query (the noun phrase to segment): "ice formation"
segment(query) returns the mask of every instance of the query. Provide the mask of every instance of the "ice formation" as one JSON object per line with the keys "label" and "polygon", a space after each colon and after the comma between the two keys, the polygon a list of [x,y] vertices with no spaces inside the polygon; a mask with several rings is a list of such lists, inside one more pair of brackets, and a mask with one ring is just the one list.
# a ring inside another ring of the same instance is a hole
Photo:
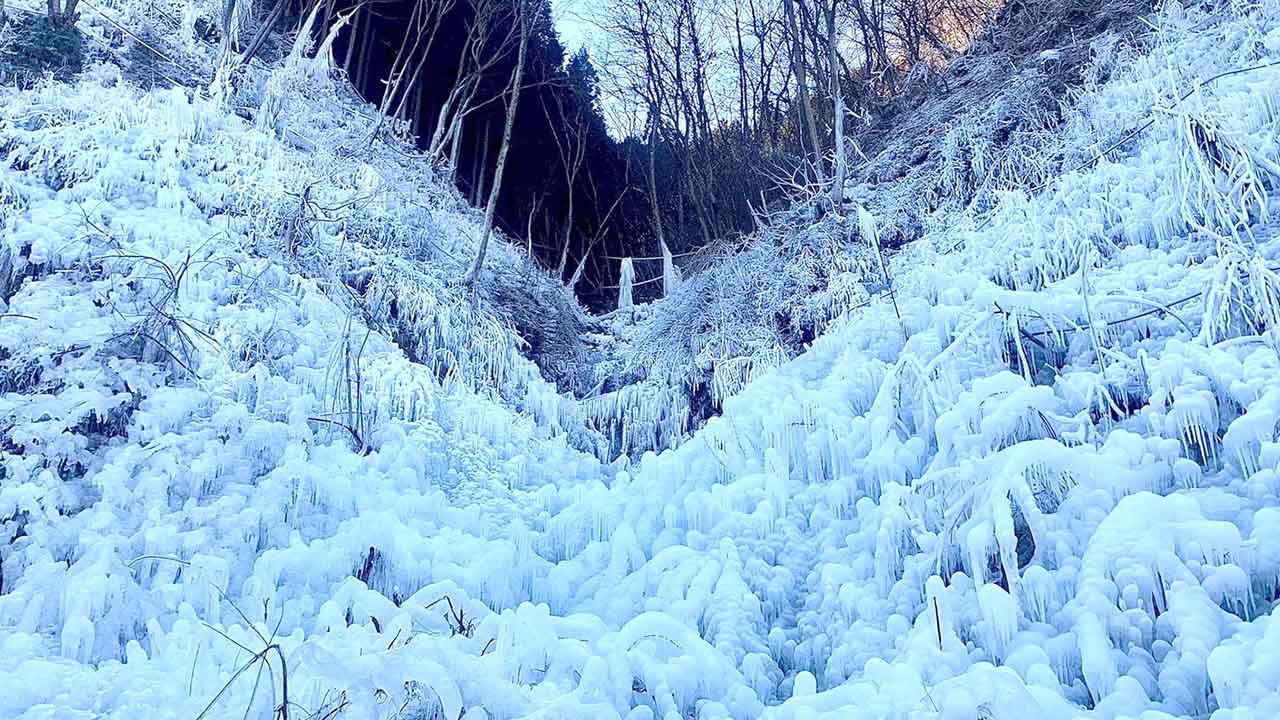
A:
{"label": "ice formation", "polygon": [[[394,158],[347,156],[331,167],[296,138],[317,128],[290,126],[306,107],[249,123],[199,91],[130,88],[106,65],[75,84],[0,90],[0,220],[3,458],[0,491],[0,718],[226,717],[724,719],[946,718],[1254,719],[1280,716],[1280,524],[1275,267],[1280,67],[1280,7],[1266,0],[1208,12],[1169,7],[1145,53],[1080,95],[1062,142],[1087,153],[1101,128],[1156,117],[1133,142],[1029,195],[1008,194],[981,229],[939,231],[884,262],[897,296],[851,312],[799,358],[725,386],[723,412],[675,449],[634,459],[595,446],[589,423],[643,404],[612,397],[588,409],[544,384],[506,327],[454,297],[446,283],[410,261],[431,244],[460,251],[478,219],[429,176],[411,178],[439,195],[410,205],[396,190],[413,170]],[[1214,174],[1195,153],[1193,120],[1230,139],[1235,169]],[[297,213],[357,199],[375,209],[333,224]],[[337,178],[308,202],[307,173]],[[278,77],[262,103],[291,102]],[[858,224],[874,235],[876,219],[863,209]]]}

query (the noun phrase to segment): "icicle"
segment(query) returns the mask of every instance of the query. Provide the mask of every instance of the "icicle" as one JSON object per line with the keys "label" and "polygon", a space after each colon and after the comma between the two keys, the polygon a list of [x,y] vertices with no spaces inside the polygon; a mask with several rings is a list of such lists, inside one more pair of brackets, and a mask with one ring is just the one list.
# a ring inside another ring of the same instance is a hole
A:
{"label": "icicle", "polygon": [[1033,565],[1023,574],[1020,600],[1027,616],[1034,622],[1048,622],[1057,602],[1057,586],[1053,577],[1046,569],[1038,565]]}
{"label": "icicle", "polygon": [[1111,656],[1111,646],[1102,623],[1094,614],[1085,611],[1077,621],[1076,626],[1077,639],[1081,657],[1082,671],[1089,692],[1095,703],[1109,695],[1113,689],[1118,678],[1118,670]]}
{"label": "icicle", "polygon": [[969,558],[970,571],[974,578],[976,584],[980,585],[987,582],[988,557],[992,554],[994,542],[994,530],[990,522],[985,520],[974,525],[967,534],[965,545]]}
{"label": "icicle", "polygon": [[1014,598],[997,584],[986,584],[979,588],[977,594],[978,604],[985,626],[988,648],[995,658],[1003,659],[1004,655],[1009,648],[1017,631],[1019,617],[1017,604]]}
{"label": "icicle", "polygon": [[669,297],[676,289],[682,281],[680,270],[675,266],[673,257],[665,241],[661,241],[661,247],[663,263],[663,284],[664,296]]}
{"label": "icicle", "polygon": [[1201,585],[1213,601],[1225,610],[1242,618],[1252,618],[1255,609],[1250,576],[1242,569],[1235,564],[1227,564],[1209,570]]}
{"label": "icicle", "polygon": [[620,270],[619,290],[618,309],[629,316],[633,311],[633,288],[635,277],[634,267],[632,259],[628,257],[621,261]]}
{"label": "icicle", "polygon": [[1217,401],[1212,392],[1207,390],[1189,390],[1179,387],[1179,392],[1168,413],[1168,417],[1178,431],[1178,437],[1183,443],[1187,454],[1198,463],[1205,464],[1216,458],[1216,429],[1218,425]]}
{"label": "icicle", "polygon": [[88,663],[92,659],[95,640],[95,628],[93,623],[87,618],[83,616],[73,616],[64,623],[61,634],[61,646],[62,656],[80,663]]}

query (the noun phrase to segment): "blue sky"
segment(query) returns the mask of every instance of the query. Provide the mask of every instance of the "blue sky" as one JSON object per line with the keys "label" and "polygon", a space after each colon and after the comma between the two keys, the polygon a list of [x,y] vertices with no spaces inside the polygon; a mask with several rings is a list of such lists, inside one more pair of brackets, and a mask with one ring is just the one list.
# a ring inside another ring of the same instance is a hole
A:
{"label": "blue sky", "polygon": [[588,19],[588,9],[592,4],[592,0],[552,0],[552,4],[555,22],[562,41],[568,51],[572,52],[585,45],[590,46],[592,37],[601,31]]}

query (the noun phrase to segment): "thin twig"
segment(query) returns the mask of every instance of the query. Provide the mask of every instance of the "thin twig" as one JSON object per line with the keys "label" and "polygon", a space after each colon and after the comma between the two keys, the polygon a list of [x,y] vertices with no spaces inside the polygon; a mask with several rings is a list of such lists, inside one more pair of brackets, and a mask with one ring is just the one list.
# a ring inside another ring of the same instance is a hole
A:
{"label": "thin twig", "polygon": [[186,566],[191,566],[190,562],[175,557],[159,555],[142,555],[126,563],[126,567],[132,568],[138,563],[145,560],[164,560],[177,563]]}
{"label": "thin twig", "polygon": [[351,436],[358,448],[365,449],[366,447],[363,440],[360,436],[357,430],[353,428],[349,425],[340,421],[333,420],[317,417],[309,417],[308,420],[314,422],[336,426],[346,430]]}
{"label": "thin twig", "polygon": [[189,676],[188,691],[188,698],[193,694],[194,679],[195,671],[199,656],[200,650],[202,645],[198,643],[194,654]]}

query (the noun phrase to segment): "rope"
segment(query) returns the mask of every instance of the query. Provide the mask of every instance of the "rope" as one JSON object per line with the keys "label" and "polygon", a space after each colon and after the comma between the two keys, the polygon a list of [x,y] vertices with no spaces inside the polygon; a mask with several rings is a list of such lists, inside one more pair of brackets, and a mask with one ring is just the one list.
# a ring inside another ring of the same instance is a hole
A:
{"label": "rope", "polygon": [[[646,285],[662,281],[664,277],[658,276],[647,280],[633,282],[632,285],[634,287]],[[621,285],[605,285],[601,286],[594,286],[603,290],[613,290],[620,289]]]}
{"label": "rope", "polygon": [[150,45],[137,35],[96,6],[88,0],[80,0],[80,4],[89,8],[109,23],[114,26],[123,33],[130,37],[159,58],[167,61],[172,64],[177,64],[169,57],[160,51]]}
{"label": "rope", "polygon": [[[664,256],[611,256],[605,255],[600,257],[607,260],[621,261],[629,258],[638,261],[659,261],[664,260]],[[693,250],[677,253],[672,253],[671,257],[675,258],[696,255],[706,250],[708,246],[704,246]]]}

